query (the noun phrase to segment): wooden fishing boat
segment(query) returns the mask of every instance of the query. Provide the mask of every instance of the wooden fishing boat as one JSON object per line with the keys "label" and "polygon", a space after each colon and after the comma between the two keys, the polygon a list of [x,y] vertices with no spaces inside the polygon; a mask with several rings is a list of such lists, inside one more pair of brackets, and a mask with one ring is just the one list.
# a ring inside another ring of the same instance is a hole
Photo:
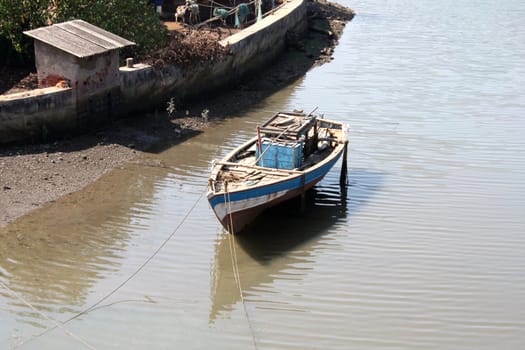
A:
{"label": "wooden fishing boat", "polygon": [[210,205],[218,219],[226,230],[231,233],[238,233],[264,210],[279,203],[304,194],[325,176],[343,154],[345,158],[342,169],[346,171],[347,127],[344,123],[325,119],[321,116],[296,112],[278,112],[257,129],[257,135],[232,151],[221,160],[213,163],[208,185],[208,198]]}

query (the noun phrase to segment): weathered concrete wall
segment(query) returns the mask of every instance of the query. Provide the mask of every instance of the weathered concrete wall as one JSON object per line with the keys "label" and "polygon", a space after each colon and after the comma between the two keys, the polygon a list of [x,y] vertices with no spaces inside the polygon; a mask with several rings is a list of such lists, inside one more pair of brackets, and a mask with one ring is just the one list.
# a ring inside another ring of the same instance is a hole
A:
{"label": "weathered concrete wall", "polygon": [[54,87],[39,89],[27,92],[5,96],[0,96],[0,144],[21,141],[34,141],[50,139],[62,136],[66,134],[75,134],[95,129],[106,123],[118,115],[120,107],[120,87],[108,88],[89,95],[81,99],[77,99],[74,88],[58,88]]}
{"label": "weathered concrete wall", "polygon": [[[273,14],[266,17],[261,21],[226,39],[220,43],[230,48],[232,54],[219,62],[212,62],[182,69],[173,65],[159,71],[141,63],[131,68],[123,67],[119,68],[114,66],[116,51],[88,60],[75,58],[70,55],[57,56],[56,62],[45,62],[49,68],[54,64],[67,65],[68,77],[63,77],[71,81],[71,89],[48,88],[18,95],[0,96],[0,143],[47,138],[70,132],[78,132],[96,127],[114,117],[150,110],[164,103],[171,97],[179,99],[196,98],[208,91],[223,87],[276,58],[285,46],[285,38],[288,31],[303,31],[306,27],[306,5],[304,0],[291,0]],[[49,75],[54,71],[50,68]]]}
{"label": "weathered concrete wall", "polygon": [[75,125],[75,119],[71,116],[75,114],[74,99],[72,89],[59,89],[53,87],[42,89],[34,90],[29,93],[23,93],[8,95],[9,98],[3,97],[0,101],[0,143],[6,143],[23,140],[37,140],[51,138],[55,136],[61,135],[68,130],[74,129]]}
{"label": "weathered concrete wall", "polygon": [[302,32],[306,31],[307,22],[306,19],[306,3],[303,1],[291,1],[284,4],[284,6],[276,12],[266,17],[261,21],[236,34],[225,39],[221,43],[229,46],[233,53],[232,72],[235,76],[239,76],[256,69],[263,63],[275,58],[284,49],[286,35],[289,31]]}
{"label": "weathered concrete wall", "polygon": [[137,112],[153,108],[163,103],[172,96],[178,99],[197,98],[205,92],[224,87],[230,83],[272,61],[284,50],[286,33],[291,30],[299,32],[306,30],[306,4],[301,0],[295,0],[287,3],[280,9],[273,14],[222,41],[221,44],[230,48],[232,55],[227,56],[224,60],[183,69],[173,65],[158,71],[147,65],[138,65],[133,68],[124,67],[120,69],[121,91],[123,113]]}
{"label": "weathered concrete wall", "polygon": [[120,113],[121,97],[120,86],[100,90],[76,101],[76,128],[75,132],[82,132],[92,130],[97,128],[116,118]]}

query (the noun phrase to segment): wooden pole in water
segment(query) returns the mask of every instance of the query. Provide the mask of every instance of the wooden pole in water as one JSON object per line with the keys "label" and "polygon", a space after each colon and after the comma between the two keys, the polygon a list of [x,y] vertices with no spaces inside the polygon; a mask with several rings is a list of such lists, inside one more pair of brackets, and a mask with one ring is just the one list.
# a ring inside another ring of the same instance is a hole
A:
{"label": "wooden pole in water", "polygon": [[257,129],[258,145],[259,151],[260,153],[258,154],[262,155],[263,151],[262,147],[262,143],[260,127],[258,125]]}
{"label": "wooden pole in water", "polygon": [[346,141],[344,145],[343,157],[341,169],[340,180],[340,185],[341,187],[346,189],[347,179],[347,155],[348,145],[348,141]]}
{"label": "wooden pole in water", "polygon": [[306,209],[306,195],[305,190],[306,174],[302,173],[304,174],[301,177],[301,182],[302,190],[300,198],[301,202],[300,207],[300,211],[303,215]]}

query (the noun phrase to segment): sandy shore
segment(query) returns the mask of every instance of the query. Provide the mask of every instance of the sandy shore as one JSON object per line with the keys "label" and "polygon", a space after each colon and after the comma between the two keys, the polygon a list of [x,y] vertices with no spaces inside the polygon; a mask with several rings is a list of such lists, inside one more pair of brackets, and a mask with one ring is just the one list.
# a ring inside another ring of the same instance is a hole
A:
{"label": "sandy shore", "polygon": [[[309,25],[310,29],[304,39],[298,41],[293,37],[289,50],[276,63],[254,79],[237,83],[226,92],[200,103],[189,103],[183,106],[177,106],[177,113],[170,115],[165,111],[167,106],[159,106],[158,112],[131,119],[120,120],[88,135],[60,140],[51,143],[19,146],[0,146],[0,227],[5,226],[16,219],[65,195],[80,190],[114,168],[123,166],[143,152],[147,152],[158,145],[174,144],[186,137],[191,137],[192,131],[207,128],[217,120],[227,117],[232,111],[239,112],[304,75],[311,68],[330,61],[334,49],[346,23],[354,16],[351,10],[335,4],[320,1],[309,3],[308,7]],[[210,111],[208,121],[204,121],[200,114],[204,107]]]}

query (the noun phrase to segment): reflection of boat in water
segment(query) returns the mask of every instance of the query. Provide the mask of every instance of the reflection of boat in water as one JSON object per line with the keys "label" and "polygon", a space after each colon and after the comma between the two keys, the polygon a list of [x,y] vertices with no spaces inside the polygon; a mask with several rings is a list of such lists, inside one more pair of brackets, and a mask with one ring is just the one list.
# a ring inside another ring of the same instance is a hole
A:
{"label": "reflection of boat in water", "polygon": [[341,156],[347,147],[346,125],[340,122],[327,120],[312,114],[292,112],[278,112],[258,129],[258,135],[238,147],[213,166],[209,182],[208,200],[219,221],[230,233],[237,233],[262,212],[282,202],[304,194],[325,176]]}
{"label": "reflection of boat in water", "polygon": [[[384,174],[377,172],[355,170],[349,172],[350,186],[341,188],[337,180],[317,186],[307,193],[304,213],[297,209],[301,205],[299,200],[288,201],[268,210],[256,219],[246,234],[234,236],[224,233],[215,245],[215,256],[213,264],[213,280],[211,293],[212,305],[209,318],[211,322],[232,310],[241,299],[240,292],[235,280],[233,270],[231,249],[234,243],[241,288],[245,297],[257,293],[262,289],[272,288],[273,282],[277,279],[301,276],[307,274],[313,264],[313,260],[317,250],[326,245],[319,244],[332,238],[334,233],[347,232],[347,219],[364,207],[382,184]],[[336,246],[338,241],[332,241]]]}
{"label": "reflection of boat in water", "polygon": [[[299,200],[288,201],[269,210],[256,219],[248,234],[241,235],[234,238],[228,234],[223,234],[215,246],[215,257],[213,269],[212,298],[212,308],[210,312],[210,322],[214,322],[221,314],[229,312],[241,299],[240,292],[234,275],[232,261],[232,254],[236,255],[237,265],[241,287],[245,296],[255,290],[272,284],[275,279],[283,275],[283,271],[298,263],[309,261],[318,241],[326,238],[325,233],[339,221],[343,220],[346,215],[346,198],[342,198],[339,194],[339,184],[325,192],[319,192],[315,188],[307,193],[306,200],[306,207],[304,213],[298,211]],[[296,275],[304,274],[306,270],[303,266]],[[279,225],[274,224],[279,221]]]}

